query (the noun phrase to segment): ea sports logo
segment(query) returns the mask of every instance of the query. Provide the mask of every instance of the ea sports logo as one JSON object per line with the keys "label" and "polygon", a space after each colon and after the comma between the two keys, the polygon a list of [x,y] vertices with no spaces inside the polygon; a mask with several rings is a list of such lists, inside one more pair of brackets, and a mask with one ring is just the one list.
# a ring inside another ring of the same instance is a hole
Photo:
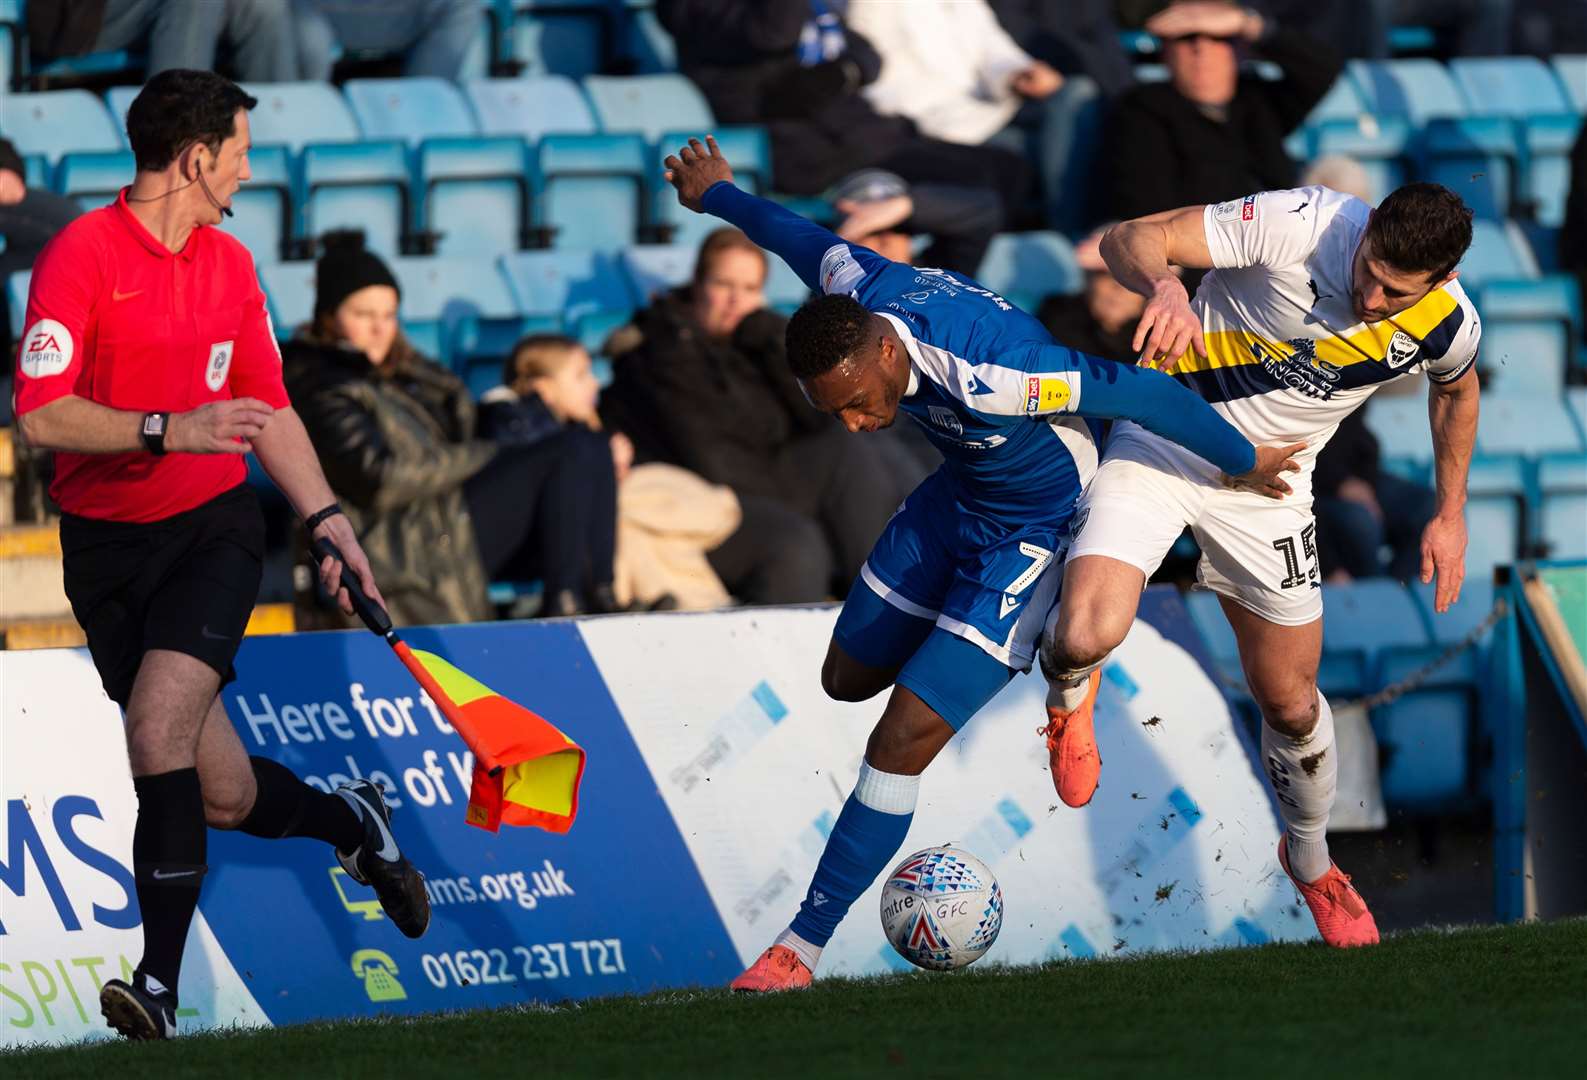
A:
{"label": "ea sports logo", "polygon": [[42,319],[34,323],[24,334],[19,366],[23,375],[30,378],[42,378],[62,374],[70,366],[74,353],[74,340],[65,326],[56,320]]}

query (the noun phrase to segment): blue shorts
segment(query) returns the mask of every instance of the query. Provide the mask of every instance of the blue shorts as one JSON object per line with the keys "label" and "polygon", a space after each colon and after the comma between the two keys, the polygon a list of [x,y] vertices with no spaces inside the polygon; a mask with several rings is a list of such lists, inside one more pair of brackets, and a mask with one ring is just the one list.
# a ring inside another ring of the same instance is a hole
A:
{"label": "blue shorts", "polygon": [[1044,623],[1057,597],[1068,530],[1039,525],[1008,527],[960,509],[945,470],[939,470],[917,487],[890,520],[852,588],[834,631],[834,640],[853,660],[871,667],[899,669],[898,684],[908,686],[957,730],[998,692],[1016,673],[1031,667]]}

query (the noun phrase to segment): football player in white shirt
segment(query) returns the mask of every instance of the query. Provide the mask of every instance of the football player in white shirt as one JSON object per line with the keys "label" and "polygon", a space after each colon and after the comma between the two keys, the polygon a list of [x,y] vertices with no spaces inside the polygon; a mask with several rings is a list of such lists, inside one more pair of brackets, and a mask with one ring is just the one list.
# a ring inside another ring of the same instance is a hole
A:
{"label": "football player in white shirt", "polygon": [[[1101,467],[1082,499],[1058,607],[1047,622],[1040,654],[1050,685],[1047,733],[1058,794],[1071,806],[1085,805],[1095,789],[1100,768],[1091,719],[1101,665],[1132,625],[1141,590],[1186,525],[1202,547],[1199,583],[1217,593],[1237,638],[1248,687],[1262,713],[1261,754],[1287,827],[1277,854],[1331,946],[1365,945],[1379,940],[1373,917],[1349,880],[1330,860],[1325,835],[1337,779],[1332,713],[1316,684],[1322,641],[1322,606],[1310,485],[1313,462],[1341,420],[1387,380],[1426,373],[1439,506],[1422,539],[1422,581],[1436,580],[1435,608],[1443,613],[1458,597],[1464,572],[1466,480],[1478,418],[1477,350],[1481,325],[1454,271],[1470,243],[1472,214],[1455,194],[1436,184],[1411,184],[1394,191],[1375,211],[1359,200],[1321,187],[1268,192],[1225,203],[1169,211],[1121,223],[1104,238],[1103,255],[1118,280],[1149,299],[1133,347],[1205,398],[1255,444],[1303,442],[1291,496],[1277,503],[1224,488],[1206,464],[1132,423],[1116,424]],[[1171,267],[1210,269],[1192,301]]]}

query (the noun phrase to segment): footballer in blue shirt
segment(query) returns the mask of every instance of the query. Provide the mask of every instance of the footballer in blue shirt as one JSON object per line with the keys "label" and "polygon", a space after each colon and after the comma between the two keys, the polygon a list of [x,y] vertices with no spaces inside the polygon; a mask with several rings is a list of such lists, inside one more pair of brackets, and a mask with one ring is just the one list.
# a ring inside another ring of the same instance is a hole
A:
{"label": "footballer in blue shirt", "polygon": [[822,950],[851,905],[893,858],[906,835],[916,804],[920,774],[959,729],[1019,672],[1030,669],[1046,618],[1055,605],[1078,496],[1098,467],[1101,420],[1125,417],[1197,453],[1222,471],[1230,485],[1280,498],[1290,490],[1281,474],[1295,470],[1294,447],[1254,447],[1199,396],[1159,372],[1096,358],[1059,345],[1034,318],[965,276],[890,261],[732,183],[731,169],[710,137],[666,158],[667,175],[684,207],[721,218],[788,263],[815,294],[790,320],[786,334],[788,361],[810,402],[856,432],[887,428],[902,411],[923,427],[945,462],[910,494],[880,536],[842,608],[821,675],[825,693],[837,700],[862,702],[892,687],[890,698],[869,739],[858,782],[833,828],[809,889],[791,925],[732,986],[746,992],[808,986]]}

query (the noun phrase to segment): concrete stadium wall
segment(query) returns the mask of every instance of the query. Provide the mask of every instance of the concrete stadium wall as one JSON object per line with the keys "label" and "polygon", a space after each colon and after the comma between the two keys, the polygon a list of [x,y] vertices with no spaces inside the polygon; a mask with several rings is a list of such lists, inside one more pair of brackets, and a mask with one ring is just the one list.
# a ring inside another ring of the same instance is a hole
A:
{"label": "concrete stadium wall", "polygon": [[[430,880],[435,920],[420,941],[397,935],[368,891],[345,878],[323,844],[210,832],[209,871],[182,976],[183,1029],[502,1005],[725,983],[790,919],[858,768],[865,737],[883,701],[848,706],[824,699],[816,676],[836,612],[832,607],[474,626],[409,632],[411,643],[446,655],[490,686],[555,720],[589,752],[578,822],[566,837],[519,829],[491,835],[464,825],[469,755],[381,642],[362,632],[248,638],[223,701],[249,752],[274,757],[326,789],[355,774],[378,779],[392,794],[398,838]],[[1057,806],[1037,729],[1044,692],[1039,677],[1018,678],[929,769],[906,850],[954,840],[989,862],[1007,897],[1003,934],[984,963],[1235,945],[1315,936],[1274,860],[1279,828],[1249,745],[1233,724],[1177,595],[1152,589],[1133,633],[1106,669],[1098,716],[1104,768],[1101,792],[1084,812]],[[0,653],[0,1046],[104,1036],[96,988],[131,969],[142,948],[129,860],[134,806],[117,708],[103,696],[85,650]],[[823,974],[868,974],[905,966],[881,937],[876,886],[860,899],[823,958]]]}

